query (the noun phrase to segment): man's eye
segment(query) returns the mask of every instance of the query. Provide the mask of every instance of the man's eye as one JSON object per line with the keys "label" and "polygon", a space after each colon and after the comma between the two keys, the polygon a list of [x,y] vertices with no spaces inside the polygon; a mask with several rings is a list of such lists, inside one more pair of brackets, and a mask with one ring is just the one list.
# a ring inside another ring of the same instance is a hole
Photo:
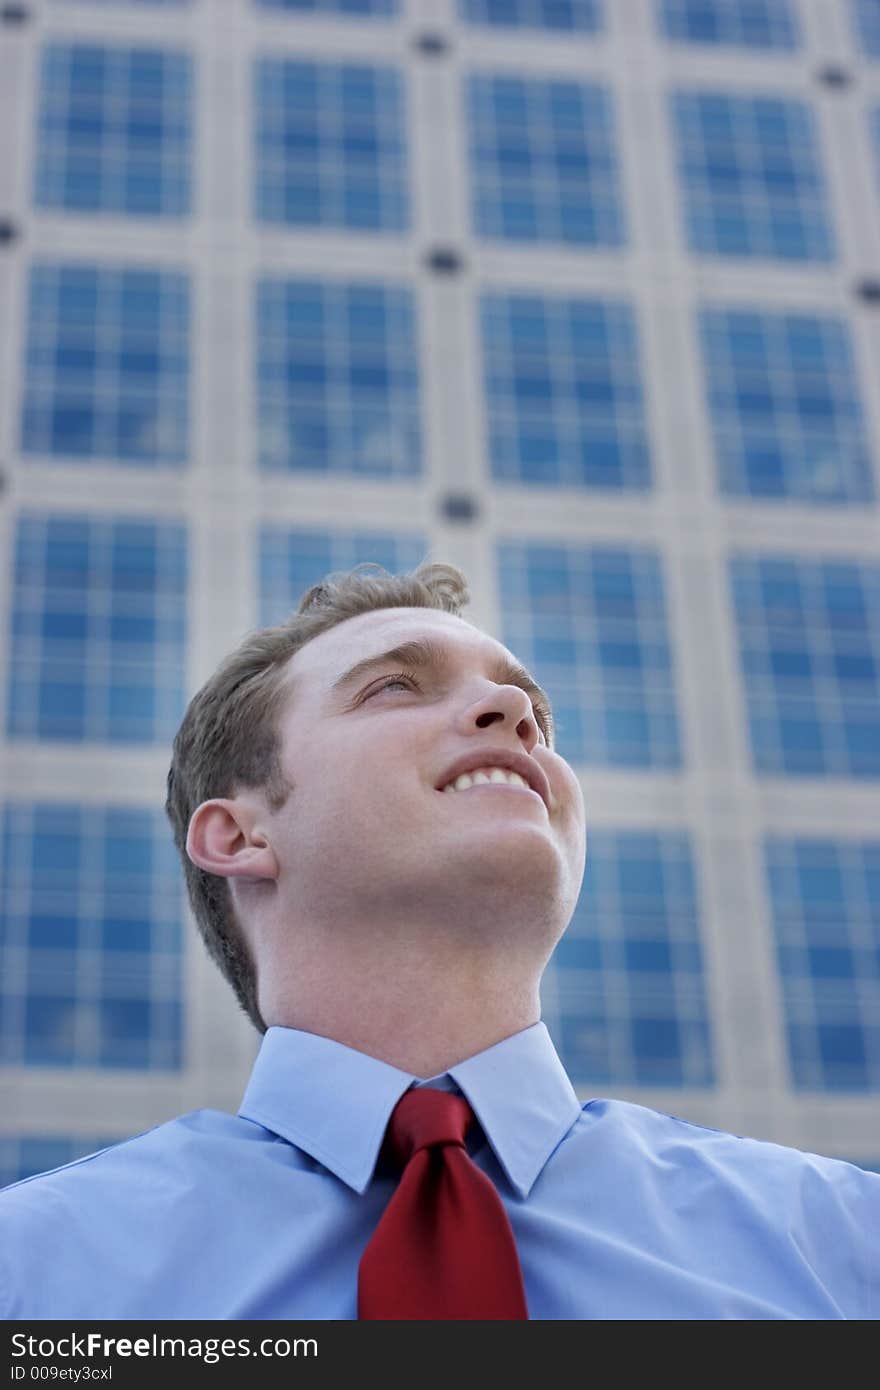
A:
{"label": "man's eye", "polygon": [[415,677],[406,672],[399,672],[384,679],[370,692],[367,698],[376,693],[387,688],[391,685],[396,684],[407,684],[417,689],[421,689]]}
{"label": "man's eye", "polygon": [[[396,684],[404,685],[421,691],[421,685],[411,672],[399,672],[390,675],[380,681],[364,698],[369,699],[374,695]],[[533,705],[534,715],[545,744],[549,747],[550,741],[550,721],[546,709],[539,705]]]}

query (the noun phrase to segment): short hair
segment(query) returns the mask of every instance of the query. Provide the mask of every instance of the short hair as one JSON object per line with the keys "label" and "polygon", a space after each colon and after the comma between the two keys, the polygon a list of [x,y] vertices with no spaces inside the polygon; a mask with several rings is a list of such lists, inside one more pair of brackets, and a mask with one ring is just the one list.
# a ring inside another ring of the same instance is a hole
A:
{"label": "short hair", "polygon": [[208,799],[233,796],[241,787],[263,791],[273,812],[283,808],[293,787],[282,774],[279,719],[289,693],[284,681],[286,663],[305,643],[349,618],[384,608],[407,607],[437,609],[457,615],[471,599],[465,575],[453,565],[423,561],[414,571],[394,576],[380,565],[365,561],[348,571],[335,571],[305,592],[297,609],[276,626],[250,631],[191,699],[174,740],[165,807],[182,862],[188,895],[198,928],[209,954],[232,987],[243,1010],[261,1033],[267,1031],[258,1006],[256,971],[224,877],[207,872],[191,861],[185,849],[189,825],[196,808]]}

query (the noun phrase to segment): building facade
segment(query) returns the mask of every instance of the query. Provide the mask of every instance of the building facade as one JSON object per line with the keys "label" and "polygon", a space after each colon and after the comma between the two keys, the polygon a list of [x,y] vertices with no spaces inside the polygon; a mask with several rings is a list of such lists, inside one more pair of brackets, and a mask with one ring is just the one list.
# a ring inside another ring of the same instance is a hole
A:
{"label": "building facade", "polygon": [[589,857],[579,908],[544,977],[543,1015],[581,1096],[617,1095],[714,1127],[880,1165],[880,470],[880,0],[33,0],[0,8],[0,629],[5,659],[0,705],[0,1182],[56,1165],[200,1106],[236,1110],[259,1040],[197,940],[163,806],[170,745],[188,699],[247,630],[278,621],[323,573],[372,559],[397,572],[428,558],[461,565],[473,589],[468,618],[508,644],[552,695],[560,749],[583,781]]}

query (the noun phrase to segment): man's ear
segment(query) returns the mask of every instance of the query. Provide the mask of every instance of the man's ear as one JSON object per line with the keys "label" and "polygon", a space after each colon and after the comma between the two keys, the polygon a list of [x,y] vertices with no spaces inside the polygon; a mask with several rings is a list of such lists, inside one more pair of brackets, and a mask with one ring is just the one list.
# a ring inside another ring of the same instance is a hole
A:
{"label": "man's ear", "polygon": [[257,882],[278,877],[279,869],[277,858],[259,823],[260,819],[256,809],[240,798],[210,800],[202,803],[192,815],[188,829],[186,851],[191,861],[208,873],[249,882]]}

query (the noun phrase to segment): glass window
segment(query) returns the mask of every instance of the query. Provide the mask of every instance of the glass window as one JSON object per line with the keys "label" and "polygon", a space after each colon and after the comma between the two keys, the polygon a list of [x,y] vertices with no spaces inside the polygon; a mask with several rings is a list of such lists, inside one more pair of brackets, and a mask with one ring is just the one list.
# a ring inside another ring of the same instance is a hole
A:
{"label": "glass window", "polygon": [[415,477],[422,471],[419,411],[418,352],[413,297],[408,289],[377,283],[263,279],[257,286],[257,390],[259,406],[260,467],[267,471],[305,471],[379,478]]}
{"label": "glass window", "polygon": [[741,555],[732,558],[730,571],[755,770],[761,774],[869,778],[880,776],[880,567],[852,561]]}
{"label": "glass window", "polygon": [[55,517],[26,513],[19,518],[15,549],[8,691],[7,732],[10,738],[106,743],[163,744],[172,739],[185,709],[184,682],[186,658],[186,559],[184,527],[173,522],[69,515]]}
{"label": "glass window", "polygon": [[87,1137],[66,1137],[27,1134],[19,1136],[7,1135],[0,1137],[0,1187],[23,1180],[33,1175],[46,1172],[102,1150],[119,1141],[114,1139]]}
{"label": "glass window", "polygon": [[259,555],[260,623],[267,626],[279,623],[295,608],[306,591],[332,571],[347,570],[364,561],[379,564],[391,574],[404,573],[416,568],[428,555],[427,539],[416,534],[396,535],[387,532],[306,530],[264,525],[260,532]]}
{"label": "glass window", "polygon": [[777,314],[745,309],[706,309],[699,315],[708,402],[713,425],[721,491],[731,495],[791,499],[824,505],[870,501],[874,496],[871,464],[848,329],[842,320],[819,314]]}
{"label": "glass window", "polygon": [[849,0],[850,15],[854,37],[862,52],[871,59],[880,56],[880,0]]}
{"label": "glass window", "polygon": [[789,1061],[794,1085],[801,1090],[838,1091],[880,1089],[880,842],[775,837],[765,841],[765,867],[785,1010]]}
{"label": "glass window", "polygon": [[678,41],[740,46],[752,49],[792,50],[799,46],[800,40],[795,13],[788,0],[657,0],[658,25],[666,37]]}
{"label": "glass window", "polygon": [[603,26],[599,0],[458,0],[459,16],[468,23],[506,28],[513,27],[537,28],[565,32],[595,32]]}
{"label": "glass window", "polygon": [[529,242],[545,241],[574,245],[619,246],[626,240],[610,93],[598,84],[496,75],[475,75],[468,80],[467,91],[473,221],[479,236]]}
{"label": "glass window", "polygon": [[635,318],[630,305],[614,301],[522,295],[484,294],[481,302],[485,395],[487,405],[489,454],[495,481],[552,486],[645,490],[652,484]]}
{"label": "glass window", "polygon": [[187,54],[154,48],[109,46],[101,44],[49,42],[42,49],[34,189],[35,206],[89,214],[106,212],[141,217],[184,217],[191,211],[192,109],[192,62]]}
{"label": "glass window", "polygon": [[[193,0],[86,0],[86,3],[106,3],[120,6],[125,5],[164,6],[181,6],[190,4]],[[84,0],[52,0],[56,4],[73,4],[82,3]]]}
{"label": "glass window", "polygon": [[502,640],[528,666],[553,700],[559,752],[572,764],[587,763],[614,767],[679,768],[681,759],[673,673],[667,631],[664,584],[658,555],[651,550],[598,545],[588,549],[572,545],[505,541],[498,549],[499,590],[504,621]]}
{"label": "glass window", "polygon": [[254,65],[256,218],[260,221],[305,226],[333,226],[361,232],[402,232],[409,226],[403,84],[401,74],[392,67],[321,63],[295,59],[262,58]]}
{"label": "glass window", "polygon": [[81,460],[110,462],[121,466],[178,467],[185,462],[188,450],[189,330],[189,278],[182,273],[127,267],[38,263],[31,267],[20,445],[25,454],[43,454],[74,465]]}
{"label": "glass window", "polygon": [[181,897],[178,860],[163,815],[158,811],[120,806],[86,806],[9,802],[4,809],[0,914],[0,1057],[4,1064],[23,1065],[177,1070],[182,1064],[182,1010]]}
{"label": "glass window", "polygon": [[[868,116],[869,130],[874,156],[873,160],[875,183],[876,188],[880,193],[880,106],[875,106],[869,110]],[[880,47],[878,47],[878,56],[880,56]]]}
{"label": "glass window", "polygon": [[591,828],[589,856],[581,895],[571,923],[552,956],[545,995],[561,1054],[572,1079],[581,1085],[712,1086],[715,1078],[692,855],[688,836],[674,832],[646,833]]}
{"label": "glass window", "polygon": [[327,14],[348,18],[358,18],[389,17],[399,14],[400,0],[254,0],[257,6],[264,9],[285,10],[298,13]]}
{"label": "glass window", "polygon": [[692,250],[713,255],[793,261],[830,261],[836,255],[812,109],[803,101],[766,96],[735,96],[715,91],[679,92],[672,95],[671,104],[687,239]]}

